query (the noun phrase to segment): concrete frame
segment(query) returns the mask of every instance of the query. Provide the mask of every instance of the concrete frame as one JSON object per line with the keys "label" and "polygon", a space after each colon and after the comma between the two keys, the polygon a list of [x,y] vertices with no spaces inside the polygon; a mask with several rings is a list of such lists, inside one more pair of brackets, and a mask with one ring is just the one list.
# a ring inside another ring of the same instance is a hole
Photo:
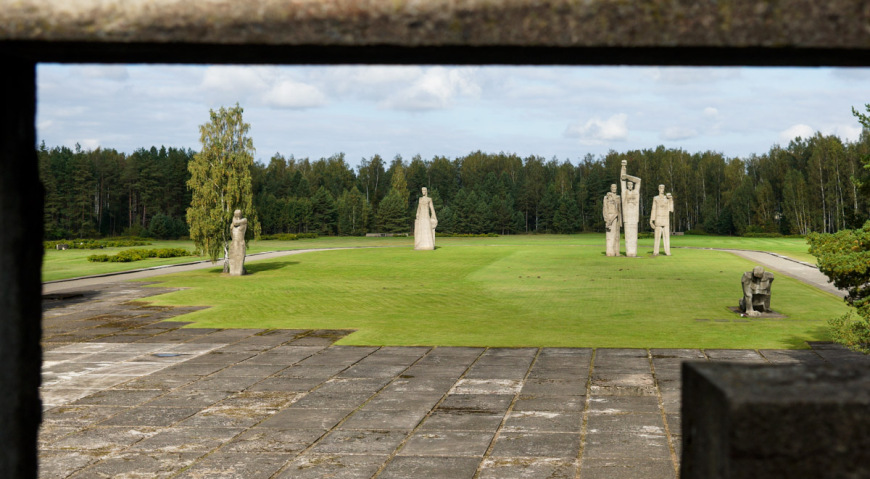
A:
{"label": "concrete frame", "polygon": [[41,409],[39,403],[42,233],[43,201],[35,153],[36,62],[98,63],[451,64],[553,64],[870,66],[870,3],[859,0],[722,0],[715,2],[656,0],[551,0],[545,3],[532,0],[278,0],[193,2],[178,0],[79,0],[72,2],[33,0],[0,0],[0,59],[5,70],[0,80],[3,108],[0,117],[0,381],[0,445],[0,476],[12,478],[37,477],[36,439]]}

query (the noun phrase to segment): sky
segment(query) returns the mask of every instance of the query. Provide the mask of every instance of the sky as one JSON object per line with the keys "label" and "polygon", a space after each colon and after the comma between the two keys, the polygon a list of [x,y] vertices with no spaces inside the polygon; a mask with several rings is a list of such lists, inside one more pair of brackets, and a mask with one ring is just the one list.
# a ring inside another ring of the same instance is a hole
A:
{"label": "sky", "polygon": [[784,146],[797,135],[805,138],[817,132],[836,135],[845,141],[857,141],[861,130],[850,109],[870,102],[870,68],[647,67],[433,66],[265,66],[88,65],[39,64],[37,71],[37,137],[49,147],[80,144],[83,149],[110,148],[126,152],[160,145],[200,150],[199,126],[209,120],[209,110],[241,104],[256,149],[255,160],[266,163],[275,153],[314,160],[343,152],[350,166],[376,154],[388,160],[400,154],[406,161],[418,154],[427,160],[437,155],[453,158],[478,150],[542,156],[576,163],[590,153],[598,158],[611,150],[624,151],[658,147],[681,148],[691,153],[712,150],[733,158],[765,153],[776,144]]}

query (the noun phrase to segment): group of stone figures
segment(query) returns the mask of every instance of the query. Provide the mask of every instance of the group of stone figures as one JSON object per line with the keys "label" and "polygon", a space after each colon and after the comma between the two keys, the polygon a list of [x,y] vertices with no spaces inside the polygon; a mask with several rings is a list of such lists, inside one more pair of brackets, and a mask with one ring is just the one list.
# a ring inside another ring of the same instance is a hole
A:
{"label": "group of stone figures", "polygon": [[[611,192],[605,196],[603,211],[606,227],[606,256],[619,256],[620,244],[620,227],[624,227],[626,240],[626,256],[633,257],[637,256],[637,236],[639,216],[639,203],[641,179],[626,173],[627,162],[623,160],[620,178],[622,190],[622,198],[617,193],[617,185],[611,185]],[[750,272],[746,272],[741,279],[744,295],[739,302],[740,310],[749,316],[756,316],[760,313],[770,312],[770,287],[773,280],[773,274],[765,271],[759,266]],[[438,223],[432,200],[428,195],[428,189],[423,186],[417,209],[414,230],[414,250],[434,250],[435,230]],[[659,194],[653,201],[650,223],[655,232],[654,255],[659,255],[660,241],[664,246],[664,255],[670,255],[669,233],[670,219],[669,214],[674,211],[672,194],[664,192],[665,186],[659,184]],[[247,219],[241,217],[241,210],[235,210],[231,230],[232,241],[228,254],[230,275],[237,276],[245,274],[244,262],[245,256],[245,234],[247,226]]]}
{"label": "group of stone figures", "polygon": [[[626,250],[626,257],[637,257],[637,242],[639,215],[641,178],[626,174],[627,161],[623,159],[620,173],[621,197],[617,193],[617,185],[612,183],[610,192],[604,197],[603,206],[603,213],[606,230],[606,256],[620,256],[620,227],[624,227]],[[650,225],[654,231],[654,255],[658,256],[662,242],[664,247],[664,254],[670,256],[670,213],[674,211],[673,200],[671,193],[665,194],[665,185],[658,185],[659,195],[654,197],[650,219]]]}

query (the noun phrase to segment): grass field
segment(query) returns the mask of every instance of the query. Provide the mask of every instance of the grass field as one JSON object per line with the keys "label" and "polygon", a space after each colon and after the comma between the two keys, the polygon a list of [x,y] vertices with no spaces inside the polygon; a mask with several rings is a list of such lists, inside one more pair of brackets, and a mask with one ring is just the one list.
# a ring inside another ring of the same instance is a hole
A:
{"label": "grass field", "polygon": [[[726,309],[737,304],[740,295],[739,276],[754,264],[728,253],[688,249],[677,250],[674,257],[650,257],[651,240],[642,240],[638,258],[605,258],[602,235],[520,236],[493,238],[439,238],[437,251],[414,252],[409,238],[377,239],[372,245],[404,245],[408,248],[385,248],[320,252],[249,263],[250,275],[234,279],[221,274],[219,268],[162,277],[160,286],[181,287],[185,290],[148,299],[162,305],[203,305],[211,307],[182,317],[194,327],[356,329],[340,343],[361,345],[415,345],[717,348],[806,348],[805,340],[829,340],[825,321],[848,310],[840,299],[781,275],[775,281],[772,308],[786,315],[787,319],[745,320]],[[711,245],[691,236],[674,239],[673,247],[688,238],[702,246],[773,250],[784,253],[801,248],[790,240],[748,240]],[[367,239],[336,239],[291,242],[293,248],[348,246]],[[252,252],[262,245],[252,244]]]}
{"label": "grass field", "polygon": [[[49,281],[116,272],[203,260],[199,257],[188,257],[160,259],[156,258],[130,263],[91,263],[85,258],[92,254],[114,254],[125,248],[106,248],[99,250],[47,250],[43,264],[43,281]],[[805,240],[793,238],[752,238],[709,236],[674,236],[672,240],[672,247],[710,247],[770,251],[813,264],[816,260],[807,251],[808,247]],[[529,246],[542,245],[561,246],[599,246],[603,252],[604,234],[582,234],[578,235],[517,235],[494,238],[438,238],[437,243],[444,246],[494,245],[507,246]],[[248,252],[253,253],[268,251],[351,246],[406,246],[414,244],[412,238],[321,237],[323,238],[289,241],[250,241]],[[156,241],[152,244],[138,248],[177,248],[194,249],[191,241]],[[639,242],[639,254],[648,255],[652,252],[653,240],[642,238]]]}

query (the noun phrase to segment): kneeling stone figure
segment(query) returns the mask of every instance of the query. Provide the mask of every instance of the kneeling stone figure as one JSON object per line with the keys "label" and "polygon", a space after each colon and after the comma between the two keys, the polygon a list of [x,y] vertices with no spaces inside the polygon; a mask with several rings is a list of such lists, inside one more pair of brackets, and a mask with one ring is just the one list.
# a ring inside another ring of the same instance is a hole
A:
{"label": "kneeling stone figure", "polygon": [[761,313],[767,313],[772,312],[770,308],[771,285],[774,279],[774,275],[769,272],[765,272],[763,267],[757,266],[751,271],[745,272],[741,279],[743,295],[739,302],[740,310],[749,316],[757,316]]}

